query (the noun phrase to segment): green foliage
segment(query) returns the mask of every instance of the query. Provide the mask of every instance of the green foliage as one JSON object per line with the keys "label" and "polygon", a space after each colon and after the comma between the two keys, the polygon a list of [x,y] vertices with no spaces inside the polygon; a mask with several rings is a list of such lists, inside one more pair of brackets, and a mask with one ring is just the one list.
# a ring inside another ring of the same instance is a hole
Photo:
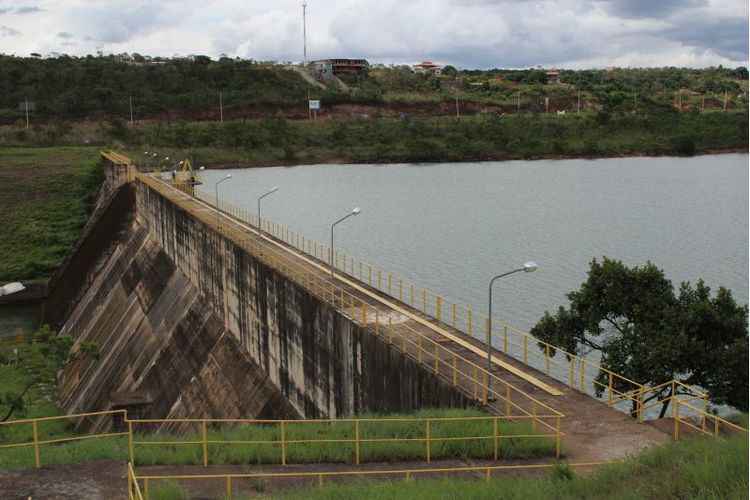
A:
{"label": "green foliage", "polygon": [[[602,366],[639,383],[656,385],[678,378],[690,385],[698,385],[709,391],[712,401],[718,404],[728,404],[743,410],[748,409],[748,333],[747,326],[748,308],[737,304],[729,291],[721,287],[714,298],[709,289],[700,279],[694,287],[689,283],[682,283],[678,295],[662,271],[651,263],[641,266],[627,267],[622,262],[604,257],[601,263],[594,259],[591,263],[587,280],[579,289],[568,294],[569,308],[560,307],[554,316],[547,311],[531,331],[532,335],[581,356],[593,349],[602,352]],[[607,386],[606,374],[599,373],[599,393]],[[631,390],[625,383],[615,379],[615,389],[622,391]],[[662,392],[653,396],[662,399],[670,396],[671,387],[665,387]]]}
{"label": "green foliage", "polygon": [[[21,383],[10,390],[6,389],[0,398],[0,421],[6,421],[12,416],[24,415],[27,408],[26,399],[30,391],[37,390],[49,395],[54,394],[57,372],[67,363],[78,357],[97,353],[98,349],[94,344],[88,343],[83,350],[71,352],[73,341],[70,336],[59,336],[50,330],[48,326],[44,325],[36,332],[28,337],[24,343],[14,344],[12,355],[6,357],[7,363],[17,370],[21,379]],[[8,428],[3,427],[0,431],[4,431]]]}
{"label": "green foliage", "polygon": [[274,497],[286,500],[341,500],[355,498],[359,500],[403,499],[416,500],[426,499],[519,500],[555,499],[560,500],[634,500],[638,499],[665,500],[747,498],[748,482],[748,442],[746,434],[726,439],[697,438],[650,449],[622,463],[605,465],[597,468],[590,474],[567,474],[562,478],[559,471],[571,469],[565,466],[555,466],[550,474],[529,477],[498,474],[489,481],[451,477],[423,479],[408,482],[402,479],[387,481],[361,481],[330,483],[321,488],[302,487],[291,491],[274,493]]}
{"label": "green foliage", "polygon": [[[224,424],[208,430],[208,441],[246,441],[233,444],[212,443],[208,445],[209,464],[280,464],[281,450],[278,444],[255,444],[247,441],[280,441],[279,425],[236,425]],[[140,432],[136,426],[137,441],[141,443],[157,442],[162,444],[138,444],[135,448],[135,462],[139,465],[198,465],[203,463],[201,445],[179,443],[201,441],[201,436],[197,428],[188,430],[182,434]],[[72,463],[88,460],[109,459],[124,460],[127,456],[127,439],[118,437],[74,441],[61,445],[44,446],[42,450],[43,462],[47,464]],[[504,437],[499,440],[499,456],[509,459],[526,459],[554,456],[556,443],[550,438],[518,438],[512,436],[536,434],[527,422],[501,422],[498,427],[499,434]],[[287,445],[287,459],[289,463],[353,463],[355,451],[353,443],[293,443]],[[426,444],[421,441],[361,443],[360,454],[362,463],[425,460]],[[291,440],[354,439],[354,424],[350,422],[325,423],[300,421],[287,423],[285,438]],[[431,446],[431,459],[485,459],[494,457],[493,439],[434,441]],[[360,422],[360,439],[391,438],[423,438],[425,434],[425,421]],[[434,422],[430,425],[432,438],[492,436],[494,429],[491,417],[479,420]],[[362,415],[362,417],[416,418],[464,417],[487,417],[486,413],[476,410],[427,409],[409,414]],[[0,468],[20,468],[33,466],[34,460],[33,449],[29,448],[0,449]],[[53,426],[40,426],[41,437],[49,439],[76,435],[58,420]],[[30,437],[27,432],[10,437],[0,436],[0,442],[28,442]]]}
{"label": "green foliage", "polygon": [[95,195],[103,179],[103,173],[97,161],[98,149],[94,148],[0,148],[0,208],[4,216],[0,219],[0,229],[5,236],[0,241],[0,282],[48,277],[59,265],[77,240],[95,201]]}

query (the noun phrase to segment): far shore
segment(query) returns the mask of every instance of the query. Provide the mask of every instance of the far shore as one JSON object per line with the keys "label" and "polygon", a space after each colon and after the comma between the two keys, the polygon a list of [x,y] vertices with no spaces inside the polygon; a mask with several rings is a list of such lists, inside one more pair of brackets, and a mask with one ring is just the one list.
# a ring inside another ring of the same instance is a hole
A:
{"label": "far shore", "polygon": [[516,155],[489,155],[478,158],[469,158],[462,160],[430,161],[404,161],[394,162],[360,161],[348,158],[334,157],[327,159],[317,159],[313,161],[260,160],[217,163],[206,161],[206,168],[218,170],[227,169],[286,167],[340,164],[363,165],[399,165],[411,163],[425,164],[495,162],[516,161],[559,160],[571,160],[575,159],[586,160],[612,159],[619,158],[658,158],[663,157],[688,158],[702,156],[725,154],[750,154],[749,148],[718,148],[703,150],[691,156],[680,156],[672,154],[651,154],[644,152],[638,152],[622,154],[589,156],[556,154],[539,155],[528,157]]}

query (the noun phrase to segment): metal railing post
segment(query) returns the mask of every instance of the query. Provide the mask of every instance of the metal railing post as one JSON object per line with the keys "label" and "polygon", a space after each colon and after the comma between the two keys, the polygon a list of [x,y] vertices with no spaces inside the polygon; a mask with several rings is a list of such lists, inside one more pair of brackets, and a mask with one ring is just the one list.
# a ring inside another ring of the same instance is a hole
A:
{"label": "metal railing post", "polygon": [[524,336],[523,351],[523,355],[524,363],[528,365],[528,336]]}
{"label": "metal railing post", "polygon": [[426,459],[427,463],[431,463],[431,428],[430,421],[428,418],[426,421]]}
{"label": "metal railing post", "polygon": [[556,454],[556,458],[560,458],[561,446],[560,424],[560,418],[561,417],[557,416],[555,417],[556,421]]}
{"label": "metal railing post", "polygon": [[231,500],[232,498],[232,479],[230,475],[226,475],[226,494],[227,498]]}
{"label": "metal railing post", "polygon": [[504,353],[508,354],[508,327],[506,326],[503,327],[504,333]]}
{"label": "metal railing post", "polygon": [[453,385],[456,386],[457,384],[457,363],[456,356],[457,355],[453,354],[452,361],[452,370],[453,376],[452,374]]}
{"label": "metal railing post", "polygon": [[506,383],[505,411],[506,416],[510,416],[511,414],[511,399],[510,386]]}
{"label": "metal railing post", "polygon": [[40,468],[40,452],[38,440],[38,424],[37,420],[32,421],[33,440],[34,444],[35,464],[36,468]]}
{"label": "metal railing post", "polygon": [[608,372],[608,398],[609,404],[612,404],[613,398],[613,381],[612,372]]}
{"label": "metal railing post", "polygon": [[133,435],[132,422],[128,420],[128,440],[129,458],[130,462],[134,464],[135,463],[134,456]]}
{"label": "metal railing post", "polygon": [[550,361],[549,344],[545,344],[545,356],[546,372],[548,376],[550,373]]}
{"label": "metal railing post", "polygon": [[498,432],[498,418],[496,415],[493,420],[493,425],[494,447],[494,460],[497,461],[498,459],[498,449],[499,445]]}
{"label": "metal railing post", "polygon": [[355,421],[355,461],[356,465],[360,465],[360,434],[359,421],[357,418]]}
{"label": "metal railing post", "polygon": [[281,449],[282,461],[282,465],[287,465],[287,456],[286,458],[287,452],[286,446],[285,429],[285,421],[280,421],[280,431]]}
{"label": "metal railing post", "polygon": [[436,318],[438,321],[442,321],[442,299],[440,296],[436,297]]}
{"label": "metal railing post", "polygon": [[207,435],[207,425],[206,420],[202,420],[202,439],[203,459],[203,463],[204,467],[207,467],[208,463]]}

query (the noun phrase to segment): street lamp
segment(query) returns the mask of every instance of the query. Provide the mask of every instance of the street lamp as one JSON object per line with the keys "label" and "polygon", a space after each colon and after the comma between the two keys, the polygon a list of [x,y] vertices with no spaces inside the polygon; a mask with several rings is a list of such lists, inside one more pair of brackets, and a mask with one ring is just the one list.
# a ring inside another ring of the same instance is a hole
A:
{"label": "street lamp", "polygon": [[522,267],[496,276],[491,279],[489,283],[488,317],[487,346],[487,369],[488,373],[487,380],[487,399],[490,400],[491,378],[491,371],[492,365],[491,361],[492,343],[492,292],[494,282],[499,279],[519,272],[525,272],[527,273],[534,272],[538,267],[537,263],[532,261],[527,261]]}
{"label": "street lamp", "polygon": [[278,191],[279,187],[277,185],[271,189],[257,198],[257,204],[258,224],[257,228],[259,237],[262,233],[261,216],[261,200],[266,197]]}
{"label": "street lamp", "polygon": [[334,253],[335,255],[334,246],[334,227],[348,218],[360,214],[361,210],[359,207],[355,207],[352,211],[343,217],[334,222],[331,226],[331,236],[330,259],[330,267],[331,277],[334,278]]}
{"label": "street lamp", "polygon": [[232,174],[227,174],[227,175],[215,183],[215,195],[217,215],[217,226],[221,225],[220,224],[220,212],[219,193],[218,186],[223,182],[228,180],[232,178]]}

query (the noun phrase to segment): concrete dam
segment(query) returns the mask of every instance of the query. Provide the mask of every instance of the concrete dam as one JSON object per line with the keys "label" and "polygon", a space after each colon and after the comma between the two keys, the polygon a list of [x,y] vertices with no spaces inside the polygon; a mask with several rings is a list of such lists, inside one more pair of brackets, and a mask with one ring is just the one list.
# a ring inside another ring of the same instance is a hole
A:
{"label": "concrete dam", "polygon": [[86,229],[84,238],[52,282],[46,320],[78,344],[95,343],[99,356],[83,358],[66,367],[61,379],[60,402],[66,413],[125,408],[132,414],[144,418],[212,417],[217,418],[303,418],[351,416],[365,412],[406,410],[426,407],[471,405],[472,398],[382,338],[369,332],[361,322],[312,293],[284,264],[273,267],[261,241],[250,231],[229,233],[216,226],[216,215],[202,207],[192,211],[185,194],[143,174],[134,174],[131,166],[107,161],[107,179],[99,207]]}
{"label": "concrete dam", "polygon": [[[558,458],[564,444],[566,457],[583,462],[613,459],[668,439],[667,433],[643,421],[643,399],[650,389],[528,335],[503,327],[495,334],[503,343],[488,356],[487,345],[476,337],[491,325],[481,316],[404,281],[334,253],[335,276],[329,265],[330,249],[283,227],[216,200],[177,178],[163,179],[157,174],[139,172],[129,159],[112,152],[103,154],[106,179],[97,208],[79,243],[51,283],[45,321],[75,341],[74,349],[93,343],[99,355],[79,357],[64,368],[59,385],[60,405],[67,414],[126,409],[129,419],[170,419],[169,428],[181,429],[180,418],[300,419],[349,417],[369,413],[406,411],[434,407],[481,407],[490,414],[529,421],[534,430],[555,438]],[[107,416],[83,419],[78,427],[103,431],[114,424]],[[606,375],[603,392],[596,387],[601,373]]]}

